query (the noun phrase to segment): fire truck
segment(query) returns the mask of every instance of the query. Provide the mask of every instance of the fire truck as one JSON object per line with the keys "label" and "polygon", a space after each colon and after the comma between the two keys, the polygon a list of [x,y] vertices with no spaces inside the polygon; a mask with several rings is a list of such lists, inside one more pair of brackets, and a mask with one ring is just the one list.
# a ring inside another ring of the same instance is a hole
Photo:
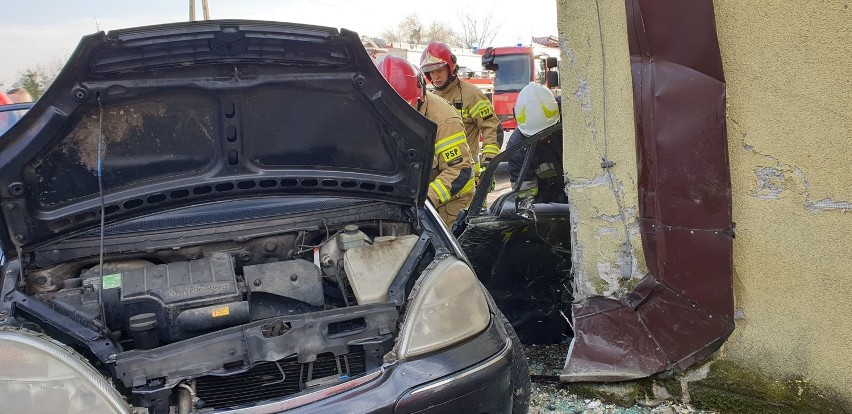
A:
{"label": "fire truck", "polygon": [[543,84],[553,91],[556,96],[559,92],[559,85],[557,68],[558,62],[559,50],[553,38],[552,44],[544,44],[536,46],[490,47],[482,51],[482,64],[485,69],[494,71],[493,88],[494,90],[492,100],[495,112],[502,125],[504,130],[510,131],[516,128],[517,124],[514,118],[513,109],[520,90],[530,82],[537,82]]}

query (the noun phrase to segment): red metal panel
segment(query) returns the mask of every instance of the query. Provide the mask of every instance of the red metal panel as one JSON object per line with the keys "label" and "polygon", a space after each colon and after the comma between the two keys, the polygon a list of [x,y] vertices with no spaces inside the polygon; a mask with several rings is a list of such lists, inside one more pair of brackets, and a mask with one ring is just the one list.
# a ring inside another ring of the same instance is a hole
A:
{"label": "red metal panel", "polygon": [[631,293],[619,299],[596,297],[574,304],[575,336],[561,377],[562,381],[623,381],[686,368],[714,352],[733,331],[732,251],[731,192],[725,117],[725,87],[720,53],[716,36],[712,0],[626,0],[636,123],[640,224],[645,256],[650,273]]}
{"label": "red metal panel", "polygon": [[[600,297],[591,297],[578,306],[584,311],[597,308],[599,312],[574,314],[575,332],[582,332],[582,335],[576,335],[572,343],[563,373],[563,381],[566,373],[583,373],[583,381],[619,381],[647,376],[649,372],[658,372],[666,368],[665,356],[643,325],[637,313],[629,306],[615,299]],[[579,308],[575,305],[575,311]]]}
{"label": "red metal panel", "polygon": [[667,365],[674,364],[699,352],[719,338],[727,336],[731,327],[723,318],[715,317],[685,297],[677,294],[663,284],[659,284],[645,302],[636,311],[650,335],[656,342],[666,357],[665,361]]}
{"label": "red metal panel", "polygon": [[658,259],[664,272],[657,276],[658,280],[675,292],[689,299],[707,313],[715,317],[733,320],[732,271],[732,240],[729,234],[716,230],[695,230],[666,228],[663,232],[664,243],[658,254]]}
{"label": "red metal panel", "polygon": [[692,69],[672,62],[657,61],[644,66],[653,66],[655,78],[652,104],[653,117],[648,123],[653,129],[653,136],[644,135],[655,147],[655,181],[657,210],[655,216],[665,225],[694,229],[727,229],[731,222],[731,199],[727,152],[719,150],[720,138],[726,141],[724,83]]}

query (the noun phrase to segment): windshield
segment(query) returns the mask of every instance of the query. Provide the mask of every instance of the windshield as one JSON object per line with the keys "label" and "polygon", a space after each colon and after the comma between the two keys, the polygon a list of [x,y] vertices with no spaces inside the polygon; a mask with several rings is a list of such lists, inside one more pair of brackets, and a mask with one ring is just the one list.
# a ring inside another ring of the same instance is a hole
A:
{"label": "windshield", "polygon": [[21,105],[4,105],[0,107],[0,135],[4,134],[9,129],[27,112],[27,108],[21,108]]}
{"label": "windshield", "polygon": [[530,56],[523,54],[516,54],[514,55],[501,55],[495,56],[494,61],[498,66],[498,70],[495,73],[494,86],[496,91],[500,92],[519,91],[531,81],[531,67]]}

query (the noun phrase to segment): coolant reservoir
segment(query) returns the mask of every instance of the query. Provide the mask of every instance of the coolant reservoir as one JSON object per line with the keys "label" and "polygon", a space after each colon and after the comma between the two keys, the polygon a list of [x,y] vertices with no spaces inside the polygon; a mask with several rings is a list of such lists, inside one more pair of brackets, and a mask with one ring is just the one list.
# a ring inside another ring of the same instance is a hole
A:
{"label": "coolant reservoir", "polygon": [[375,303],[384,303],[388,301],[387,292],[394,278],[411,252],[418,239],[417,235],[375,237],[372,245],[365,245],[347,250],[344,255],[344,269],[359,305]]}
{"label": "coolant reservoir", "polygon": [[360,231],[357,225],[349,224],[344,227],[343,233],[339,234],[337,240],[340,250],[346,251],[352,248],[363,246],[367,237],[364,233]]}

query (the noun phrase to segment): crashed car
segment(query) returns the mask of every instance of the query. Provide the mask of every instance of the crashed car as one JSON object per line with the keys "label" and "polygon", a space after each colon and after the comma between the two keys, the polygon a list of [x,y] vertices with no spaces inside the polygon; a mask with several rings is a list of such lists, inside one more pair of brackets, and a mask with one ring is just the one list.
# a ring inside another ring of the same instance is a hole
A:
{"label": "crashed car", "polygon": [[[554,344],[570,342],[575,334],[569,322],[572,315],[573,288],[570,209],[567,200],[542,200],[525,198],[519,195],[523,180],[518,180],[508,189],[483,208],[489,188],[482,186],[477,188],[469,209],[461,213],[452,230],[470,260],[470,264],[498,307],[507,318],[523,344]],[[521,159],[517,174],[521,177],[531,176],[538,166],[533,164],[533,155],[553,133],[561,134],[562,121],[526,138],[507,148],[494,158],[482,175],[481,182],[489,182],[498,174],[503,162],[512,159],[515,163]],[[553,184],[560,188],[564,186],[562,175],[563,168],[560,163],[557,168],[559,173]]]}
{"label": "crashed car", "polygon": [[104,32],[85,37],[44,96],[0,140],[0,198],[3,254],[0,312],[0,399],[3,413],[349,413],[526,412],[529,394],[527,365],[515,333],[474,274],[466,256],[425,198],[436,127],[402,100],[379,74],[355,32],[307,25],[243,21],[205,21]]}

